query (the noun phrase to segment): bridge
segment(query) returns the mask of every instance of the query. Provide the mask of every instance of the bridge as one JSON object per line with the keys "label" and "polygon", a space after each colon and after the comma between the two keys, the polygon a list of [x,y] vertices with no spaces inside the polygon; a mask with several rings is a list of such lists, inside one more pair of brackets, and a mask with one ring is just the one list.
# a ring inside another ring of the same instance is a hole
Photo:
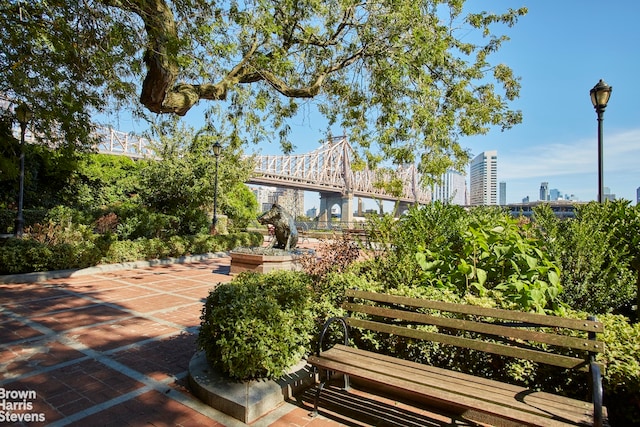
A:
{"label": "bridge", "polygon": [[[412,204],[428,204],[431,200],[431,194],[420,186],[420,175],[414,164],[398,167],[392,175],[402,181],[402,192],[400,196],[390,194],[378,187],[376,183],[391,179],[391,173],[366,169],[354,171],[351,167],[351,160],[355,153],[345,136],[331,138],[320,147],[309,153],[298,155],[255,155],[255,170],[247,183],[309,191],[317,191],[320,195],[320,204],[319,221],[330,221],[332,206],[339,205],[342,213],[341,220],[349,223],[353,221],[353,198],[358,197],[398,202],[398,212],[404,211]],[[95,132],[98,142],[94,148],[100,153],[116,155],[124,155],[135,159],[156,158],[152,142],[146,138],[104,127],[98,127]],[[40,142],[32,133],[26,132],[25,141],[33,143]],[[19,137],[20,130],[14,126],[14,134]]]}
{"label": "bridge", "polygon": [[[366,169],[354,171],[351,167],[352,149],[345,136],[328,139],[320,148],[309,153],[298,155],[265,155],[255,156],[256,166],[248,183],[320,192],[320,207],[319,218],[322,223],[330,218],[331,207],[338,204],[341,208],[343,222],[353,222],[353,198],[360,197],[399,202],[398,211],[406,210],[410,204],[425,204],[431,201],[431,194],[420,187],[420,175],[414,164],[397,168],[393,174]],[[400,179],[403,184],[402,196],[393,195],[378,187],[376,183],[394,178]]]}

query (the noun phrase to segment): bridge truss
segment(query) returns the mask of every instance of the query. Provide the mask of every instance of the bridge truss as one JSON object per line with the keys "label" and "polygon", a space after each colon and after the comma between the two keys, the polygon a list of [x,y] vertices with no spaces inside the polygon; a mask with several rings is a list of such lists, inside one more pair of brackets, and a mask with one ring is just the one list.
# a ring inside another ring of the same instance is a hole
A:
{"label": "bridge truss", "polygon": [[[403,202],[425,204],[431,202],[431,194],[420,186],[420,175],[415,165],[401,166],[394,171],[393,177],[400,179],[403,187],[401,196],[390,194],[376,184],[390,180],[392,176],[378,171],[366,169],[354,171],[351,167],[351,160],[354,151],[344,136],[332,138],[319,148],[309,153],[298,155],[261,155],[253,156],[256,165],[253,174],[248,183],[253,184],[281,187],[338,194],[344,197],[360,197]],[[118,131],[108,127],[97,127],[94,135],[99,140],[94,148],[100,153],[126,156],[136,159],[157,157],[153,149],[153,144],[149,139],[132,134]],[[31,143],[43,143],[35,135],[28,131],[25,135],[25,141]],[[20,130],[16,125],[13,129],[14,135],[19,138]]]}
{"label": "bridge truss", "polygon": [[390,180],[392,176],[381,172],[367,169],[353,171],[351,167],[351,159],[353,155],[353,149],[345,137],[337,137],[328,141],[321,147],[309,153],[298,155],[265,155],[255,156],[256,165],[249,183],[264,185],[284,187],[329,193],[331,192],[356,197],[361,197],[404,202],[425,204],[431,201],[431,194],[420,187],[420,176],[415,165],[401,167],[394,171],[394,177],[400,179],[403,184],[403,191],[401,196],[391,195],[375,184]]}

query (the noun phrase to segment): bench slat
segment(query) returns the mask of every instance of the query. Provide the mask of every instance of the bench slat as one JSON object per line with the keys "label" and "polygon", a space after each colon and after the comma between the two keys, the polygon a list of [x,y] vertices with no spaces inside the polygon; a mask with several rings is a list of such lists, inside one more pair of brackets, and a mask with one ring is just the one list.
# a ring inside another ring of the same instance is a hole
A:
{"label": "bench slat", "polygon": [[439,317],[426,314],[394,309],[350,303],[344,303],[343,308],[349,311],[396,319],[400,319],[419,323],[493,335],[532,341],[576,349],[583,351],[598,352],[603,352],[605,346],[603,342],[575,337],[522,329],[514,327],[449,318]]}
{"label": "bench slat", "polygon": [[359,298],[379,302],[440,310],[454,313],[469,314],[488,317],[525,322],[534,325],[557,327],[564,327],[583,331],[599,333],[603,331],[603,326],[601,322],[589,320],[570,319],[561,317],[493,308],[489,308],[469,305],[451,303],[415,298],[391,295],[351,289],[347,289],[345,293],[347,297]]}
{"label": "bench slat", "polygon": [[[381,365],[378,360],[369,358],[371,354],[363,351],[360,356],[365,359],[359,359],[351,352],[341,352],[339,345],[333,349],[323,352],[321,357],[314,356],[309,358],[310,363],[321,368],[338,372],[345,373],[354,377],[387,385],[400,389],[420,394],[434,401],[476,411],[489,415],[493,414],[517,422],[543,426],[558,426],[568,422],[579,424],[590,425],[592,420],[587,411],[573,408],[555,408],[552,414],[549,409],[540,409],[536,406],[516,400],[514,395],[508,405],[504,396],[500,397],[491,393],[482,393],[478,396],[471,396],[459,393],[465,387],[459,387],[455,389],[446,383],[442,384],[437,381],[431,381],[427,375],[404,375],[398,376],[398,367]],[[415,371],[420,372],[418,363]],[[496,388],[502,383],[495,383]]]}
{"label": "bench slat", "polygon": [[[590,414],[593,407],[591,403],[566,397],[538,391],[533,391],[524,387],[446,369],[431,366],[342,345],[336,345],[329,357],[333,360],[340,358],[350,359],[352,365],[356,361],[364,366],[369,365],[364,358],[373,360],[375,364],[380,364],[402,373],[402,377],[411,378],[424,376],[436,384],[444,384],[445,389],[462,389],[467,394],[474,396],[483,396],[487,394],[494,400],[504,399],[513,400],[515,395],[528,404],[535,405],[549,406],[583,414]],[[334,355],[338,352],[345,355]],[[427,380],[420,379],[421,383]]]}
{"label": "bench slat", "polygon": [[566,368],[588,371],[588,366],[585,360],[583,359],[543,352],[544,351],[515,347],[497,343],[484,342],[472,339],[414,329],[355,318],[350,317],[346,319],[349,326],[368,329],[390,334],[423,340],[428,340],[475,350],[533,361]]}

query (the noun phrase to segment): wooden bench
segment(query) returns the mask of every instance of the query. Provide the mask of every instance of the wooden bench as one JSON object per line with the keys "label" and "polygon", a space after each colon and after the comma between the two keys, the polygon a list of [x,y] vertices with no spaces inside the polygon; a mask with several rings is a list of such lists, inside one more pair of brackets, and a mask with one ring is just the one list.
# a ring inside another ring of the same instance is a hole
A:
{"label": "wooden bench", "polygon": [[[537,426],[592,425],[599,427],[606,423],[606,409],[602,405],[602,383],[600,366],[594,361],[596,353],[604,351],[604,344],[596,339],[596,333],[603,333],[603,325],[594,318],[587,320],[570,319],[545,315],[404,297],[348,289],[343,307],[352,315],[342,318],[330,318],[321,332],[316,355],[309,357],[308,362],[323,374],[317,390],[313,414],[317,414],[319,398],[326,382],[334,374],[342,374],[348,390],[350,377],[366,381],[404,395],[409,395],[415,400],[446,409],[451,413],[472,421],[494,425],[528,425]],[[349,328],[358,328],[416,340],[426,340],[443,344],[442,351],[446,352],[448,345],[575,370],[584,371],[591,385],[591,392],[585,391],[585,401],[559,396],[493,380],[387,356],[349,346]],[[330,325],[337,321],[344,327],[345,345],[339,344],[322,352],[324,340]],[[433,325],[425,328],[418,325]]]}
{"label": "wooden bench", "polygon": [[369,244],[368,243],[368,235],[366,230],[361,228],[343,228],[342,232],[346,239],[355,242],[365,245]]}

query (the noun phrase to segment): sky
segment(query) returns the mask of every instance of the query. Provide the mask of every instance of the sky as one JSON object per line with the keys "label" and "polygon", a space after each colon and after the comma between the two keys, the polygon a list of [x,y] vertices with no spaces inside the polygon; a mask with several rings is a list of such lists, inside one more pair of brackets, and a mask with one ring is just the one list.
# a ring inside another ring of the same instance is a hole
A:
{"label": "sky", "polygon": [[[548,182],[550,188],[583,201],[597,200],[598,174],[597,116],[590,100],[589,90],[602,79],[614,88],[603,119],[603,183],[618,198],[624,198],[636,204],[636,190],[640,185],[640,25],[637,18],[640,14],[640,2],[636,0],[614,0],[607,3],[591,0],[472,0],[467,3],[472,7],[495,12],[525,6],[530,10],[513,28],[505,30],[510,39],[494,57],[493,61],[508,64],[521,79],[520,97],[511,105],[523,113],[522,123],[505,132],[495,128],[486,135],[464,138],[461,144],[475,155],[488,150],[498,150],[498,181],[506,182],[508,203],[520,203],[525,196],[537,201],[541,182]],[[311,125],[308,114],[292,124],[292,138],[300,153],[310,151],[326,127]]]}
{"label": "sky", "polygon": [[[603,119],[603,185],[618,197],[636,202],[636,190],[640,185],[640,31],[637,18],[640,14],[640,2],[633,0],[615,0],[607,2],[588,0],[530,0],[516,1],[498,0],[490,3],[498,11],[505,7],[527,6],[529,11],[508,34],[511,39],[495,57],[510,66],[521,79],[521,97],[512,105],[523,112],[523,123],[503,133],[497,130],[485,135],[465,139],[463,144],[475,154],[494,149],[498,151],[498,181],[507,182],[507,203],[518,203],[528,195],[533,201],[539,198],[540,183],[544,181],[563,194],[572,194],[582,201],[596,200],[598,187],[598,159],[597,116],[590,100],[589,91],[601,79],[614,88]],[[474,4],[487,3],[473,0]]]}
{"label": "sky", "polygon": [[[505,63],[522,79],[520,97],[510,105],[523,112],[523,122],[508,131],[494,129],[485,135],[464,138],[460,142],[474,155],[490,150],[498,151],[498,181],[506,181],[507,203],[519,203],[528,195],[532,201],[538,200],[541,181],[548,182],[550,188],[583,201],[597,200],[598,187],[598,161],[597,116],[590,100],[589,91],[601,79],[614,88],[604,115],[603,128],[603,167],[604,185],[617,197],[636,202],[636,190],[640,185],[640,35],[640,0],[612,0],[608,2],[588,0],[468,0],[467,5],[476,10],[485,10],[498,13],[510,8],[528,7],[529,11],[514,27],[504,31],[510,38],[490,60],[494,63]],[[317,147],[326,130],[326,122],[309,107],[291,121],[291,140],[296,147],[294,154],[310,152]],[[306,193],[305,208],[319,206],[317,193]],[[262,153],[279,154],[277,143],[260,147]],[[189,112],[185,120],[197,120],[197,112]],[[342,134],[341,129],[332,129],[333,136]]]}

